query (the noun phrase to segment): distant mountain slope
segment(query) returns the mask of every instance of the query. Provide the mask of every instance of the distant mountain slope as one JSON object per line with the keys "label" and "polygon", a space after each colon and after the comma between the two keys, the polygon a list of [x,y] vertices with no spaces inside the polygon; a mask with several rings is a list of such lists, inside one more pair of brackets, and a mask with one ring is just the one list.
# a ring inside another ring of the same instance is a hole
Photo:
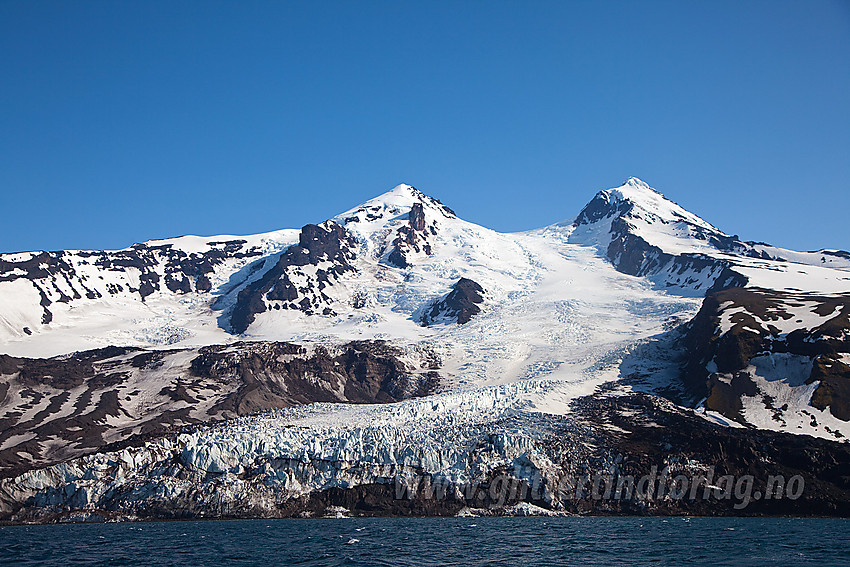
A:
{"label": "distant mountain slope", "polygon": [[213,343],[227,339],[218,329],[210,304],[233,280],[240,281],[267,261],[269,257],[297,241],[297,230],[282,230],[275,232],[242,237],[225,236],[207,237],[186,236],[137,244],[127,249],[114,251],[65,251],[0,254],[0,343],[5,353],[35,356],[50,356],[82,349],[115,345],[171,345],[201,334],[200,342]]}

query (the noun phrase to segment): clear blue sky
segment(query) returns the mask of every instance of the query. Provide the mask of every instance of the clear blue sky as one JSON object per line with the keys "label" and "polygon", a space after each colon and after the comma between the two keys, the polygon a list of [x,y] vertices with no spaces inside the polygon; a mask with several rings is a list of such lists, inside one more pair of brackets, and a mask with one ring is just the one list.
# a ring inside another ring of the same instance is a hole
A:
{"label": "clear blue sky", "polygon": [[0,19],[0,250],[119,248],[138,241],[184,234],[247,234],[321,221],[405,181],[442,200],[466,219],[503,231],[527,230],[571,217],[598,191],[636,175],[727,232],[796,249],[850,246],[850,1],[687,2],[221,2],[1,0]]}

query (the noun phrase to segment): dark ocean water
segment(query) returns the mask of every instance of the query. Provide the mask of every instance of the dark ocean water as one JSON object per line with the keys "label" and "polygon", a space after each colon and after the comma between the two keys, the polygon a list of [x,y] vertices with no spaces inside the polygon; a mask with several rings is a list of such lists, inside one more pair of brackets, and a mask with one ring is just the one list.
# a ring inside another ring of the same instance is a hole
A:
{"label": "dark ocean water", "polygon": [[0,527],[0,565],[29,566],[43,565],[246,566],[300,565],[305,566],[457,565],[461,566],[506,565],[655,565],[728,565],[741,566],[850,565],[850,520],[823,519],[681,518],[618,518],[578,517],[574,518],[454,518],[218,521]]}

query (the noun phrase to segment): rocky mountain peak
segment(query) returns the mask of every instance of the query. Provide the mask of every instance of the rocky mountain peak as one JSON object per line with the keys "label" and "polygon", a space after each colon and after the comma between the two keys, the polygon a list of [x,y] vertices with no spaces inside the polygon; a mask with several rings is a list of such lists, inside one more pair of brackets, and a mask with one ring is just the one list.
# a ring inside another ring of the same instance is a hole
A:
{"label": "rocky mountain peak", "polygon": [[742,285],[748,280],[739,273],[730,270],[729,254],[748,254],[747,247],[734,236],[727,235],[698,216],[688,211],[639,179],[632,176],[620,186],[599,192],[573,221],[570,237],[572,243],[596,246],[618,270],[629,275],[652,277],[657,284],[669,289],[673,288],[685,293],[702,293],[716,286]]}
{"label": "rocky mountain peak", "polygon": [[720,234],[724,234],[706,221],[682,207],[651,187],[645,182],[635,177],[630,177],[621,186],[600,192],[590,201],[576,218],[574,226],[593,223],[608,218],[625,217],[638,220],[648,224],[658,223],[665,224],[684,223]]}
{"label": "rocky mountain peak", "polygon": [[646,191],[658,195],[663,195],[659,192],[651,187],[649,184],[638,178],[631,175],[623,184],[621,187],[630,187],[637,190]]}
{"label": "rocky mountain peak", "polygon": [[339,215],[334,219],[342,224],[347,225],[354,223],[365,224],[377,222],[386,222],[409,213],[414,206],[419,207],[421,211],[435,218],[456,218],[454,211],[442,204],[439,200],[432,197],[407,184],[400,184],[391,190],[371,199],[356,207]]}

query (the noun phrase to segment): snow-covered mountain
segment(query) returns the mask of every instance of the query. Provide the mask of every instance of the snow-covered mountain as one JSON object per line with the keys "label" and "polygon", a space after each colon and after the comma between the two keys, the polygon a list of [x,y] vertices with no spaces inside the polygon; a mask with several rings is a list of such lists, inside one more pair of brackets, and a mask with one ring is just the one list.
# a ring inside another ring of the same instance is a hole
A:
{"label": "snow-covered mountain", "polygon": [[[336,487],[378,482],[380,467],[361,478],[305,470],[303,463],[334,461],[354,468],[367,461],[390,468],[415,462],[418,471],[449,476],[455,484],[474,473],[463,455],[507,420],[519,428],[484,467],[492,471],[523,458],[545,460],[548,474],[565,465],[551,443],[552,431],[569,429],[576,444],[610,425],[576,410],[599,397],[662,395],[680,406],[658,401],[653,411],[687,415],[693,427],[747,427],[811,435],[838,442],[850,439],[850,254],[841,251],[795,252],[731,237],[633,177],[619,187],[598,193],[574,219],[525,233],[504,234],[461,220],[449,207],[405,184],[322,223],[253,236],[185,237],[141,243],[125,250],[37,252],[0,255],[0,370],[2,422],[0,460],[9,477],[0,489],[10,514],[34,494],[54,494],[36,508],[78,507],[83,489],[88,509],[101,509],[130,476],[148,486],[162,450],[145,449],[144,465],[119,477],[92,475],[90,467],[118,457],[84,455],[154,443],[180,454],[180,468],[244,476],[250,455],[277,471],[259,484],[298,482],[298,489],[272,490],[280,502]],[[250,424],[262,428],[263,448],[241,442],[246,427],[228,419],[312,402],[365,403],[369,406],[311,405],[308,413],[274,413]],[[325,443],[346,448],[345,458],[327,456]],[[298,474],[276,458],[301,460]],[[49,491],[71,486],[65,499]],[[297,448],[313,442],[308,457]],[[455,430],[457,442],[443,437]]]}
{"label": "snow-covered mountain", "polygon": [[850,270],[850,253],[839,251],[796,252],[760,243],[740,241],[737,235],[730,236],[669,200],[640,180],[631,177],[622,187],[600,192],[567,227],[570,232],[570,242],[598,247],[619,271],[636,276],[646,276],[666,288],[673,288],[676,293],[704,295],[708,290],[747,286],[832,293],[848,290],[845,271]]}

